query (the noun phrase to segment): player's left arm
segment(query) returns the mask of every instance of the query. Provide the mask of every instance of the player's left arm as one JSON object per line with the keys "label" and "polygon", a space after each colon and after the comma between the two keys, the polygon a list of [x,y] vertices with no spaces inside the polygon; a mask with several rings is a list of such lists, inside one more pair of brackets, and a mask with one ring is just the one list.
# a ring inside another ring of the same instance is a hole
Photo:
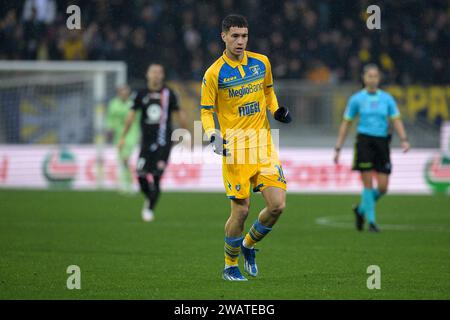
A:
{"label": "player's left arm", "polygon": [[357,97],[353,94],[348,101],[346,106],[341,124],[339,128],[337,140],[335,146],[334,161],[335,165],[339,163],[340,153],[342,147],[345,141],[348,132],[353,120],[359,112],[359,103]]}
{"label": "player's left arm", "polygon": [[400,138],[403,151],[403,152],[407,152],[410,148],[410,144],[403,123],[401,119],[400,113],[398,109],[397,105],[393,97],[389,95],[388,98],[388,115],[392,122],[394,127],[398,134]]}
{"label": "player's left arm", "polygon": [[128,133],[136,117],[137,110],[138,111],[142,109],[142,104],[140,95],[136,92],[134,92],[131,97],[132,103],[129,111],[127,116],[125,120],[124,128],[120,139],[118,144],[118,148],[120,152],[121,151],[125,144],[125,140]]}
{"label": "player's left arm", "polygon": [[276,120],[285,123],[289,123],[292,119],[288,109],[285,107],[280,107],[273,87],[273,78],[270,61],[269,62],[268,58],[263,62],[265,63],[266,71],[264,82],[264,92],[267,105],[268,108]]}

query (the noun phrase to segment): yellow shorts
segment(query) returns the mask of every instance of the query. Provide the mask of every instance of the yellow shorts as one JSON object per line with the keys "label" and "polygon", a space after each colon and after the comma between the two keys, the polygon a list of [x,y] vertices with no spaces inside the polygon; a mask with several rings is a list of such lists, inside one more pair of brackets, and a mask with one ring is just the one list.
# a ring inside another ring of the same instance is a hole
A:
{"label": "yellow shorts", "polygon": [[[223,161],[222,168],[224,185],[228,198],[233,199],[245,199],[250,197],[251,187],[254,193],[261,191],[268,187],[277,187],[286,190],[287,183],[283,173],[282,167],[279,161],[276,151],[268,152],[262,156],[256,156],[256,149],[251,149],[235,150],[230,157],[223,157]],[[245,155],[245,162],[243,159]]]}

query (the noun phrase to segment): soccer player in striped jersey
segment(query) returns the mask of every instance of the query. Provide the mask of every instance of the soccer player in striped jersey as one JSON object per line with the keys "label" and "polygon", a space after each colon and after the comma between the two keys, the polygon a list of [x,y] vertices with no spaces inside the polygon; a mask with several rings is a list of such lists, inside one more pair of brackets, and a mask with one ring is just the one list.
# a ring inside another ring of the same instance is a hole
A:
{"label": "soccer player in striped jersey", "polygon": [[142,212],[142,216],[143,220],[148,222],[154,220],[154,209],[160,195],[160,183],[163,173],[166,168],[172,144],[171,138],[172,130],[172,116],[175,115],[180,126],[184,128],[186,127],[184,112],[180,109],[176,95],[164,82],[165,75],[164,68],[160,63],[153,63],[148,67],[147,74],[147,88],[134,94],[133,100],[119,145],[120,150],[124,147],[126,137],[138,112],[140,112],[141,144],[141,148],[137,165],[137,174],[140,188],[146,199]]}
{"label": "soccer player in striped jersey", "polygon": [[[208,69],[204,75],[201,92],[201,118],[204,130],[213,146],[214,151],[223,157],[222,171],[223,181],[227,196],[231,201],[231,213],[225,225],[225,267],[222,275],[224,280],[239,281],[247,280],[241,273],[238,266],[238,258],[241,252],[244,257],[244,269],[251,276],[256,276],[258,271],[255,259],[255,244],[260,241],[270,232],[285,208],[286,196],[286,180],[276,151],[271,138],[267,111],[274,115],[275,119],[282,122],[290,122],[291,118],[287,109],[279,106],[273,88],[273,82],[270,62],[266,56],[246,50],[248,38],[248,23],[244,16],[230,15],[223,20],[221,37],[226,46],[224,53]],[[246,235],[242,235],[245,221],[249,213],[250,199],[250,190],[262,193],[266,205],[260,212],[258,217]],[[220,131],[215,128],[213,114],[217,115]]]}

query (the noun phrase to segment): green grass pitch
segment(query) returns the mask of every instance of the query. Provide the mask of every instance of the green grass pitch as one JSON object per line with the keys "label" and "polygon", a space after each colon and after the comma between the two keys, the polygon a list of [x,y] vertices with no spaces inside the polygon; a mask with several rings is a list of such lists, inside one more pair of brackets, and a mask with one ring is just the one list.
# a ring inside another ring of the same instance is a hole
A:
{"label": "green grass pitch", "polygon": [[[138,195],[126,197],[113,192],[85,192],[0,190],[0,299],[352,299],[450,299],[450,198],[446,196],[405,196],[387,195],[378,204],[378,220],[383,231],[379,234],[359,233],[353,228],[352,203],[359,199],[356,195],[320,195],[288,194],[286,210],[271,234],[260,243],[257,258],[260,276],[241,283],[230,283],[220,279],[223,263],[223,227],[229,212],[229,202],[222,193],[166,193],[162,195],[153,223],[145,223],[140,220],[142,197]],[[78,265],[81,269],[81,290],[67,290],[66,285],[67,275],[66,270],[69,265]],[[369,290],[366,285],[368,265],[378,265],[381,269],[381,290]],[[246,228],[254,221],[263,204],[261,195],[253,195],[250,215]]]}

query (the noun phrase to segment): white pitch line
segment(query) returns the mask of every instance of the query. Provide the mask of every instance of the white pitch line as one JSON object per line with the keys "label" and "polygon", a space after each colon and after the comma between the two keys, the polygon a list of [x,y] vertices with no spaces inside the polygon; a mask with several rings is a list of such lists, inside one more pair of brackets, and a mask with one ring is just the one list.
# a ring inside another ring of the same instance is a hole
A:
{"label": "white pitch line", "polygon": [[[438,226],[430,226],[424,225],[418,226],[402,224],[380,224],[380,228],[383,230],[389,230],[410,231],[419,230],[428,231],[432,231],[449,232],[450,230],[449,228]],[[352,229],[354,228],[354,222],[336,221],[338,216],[326,216],[324,217],[320,217],[315,220],[315,223],[319,225],[333,227],[337,228]]]}

